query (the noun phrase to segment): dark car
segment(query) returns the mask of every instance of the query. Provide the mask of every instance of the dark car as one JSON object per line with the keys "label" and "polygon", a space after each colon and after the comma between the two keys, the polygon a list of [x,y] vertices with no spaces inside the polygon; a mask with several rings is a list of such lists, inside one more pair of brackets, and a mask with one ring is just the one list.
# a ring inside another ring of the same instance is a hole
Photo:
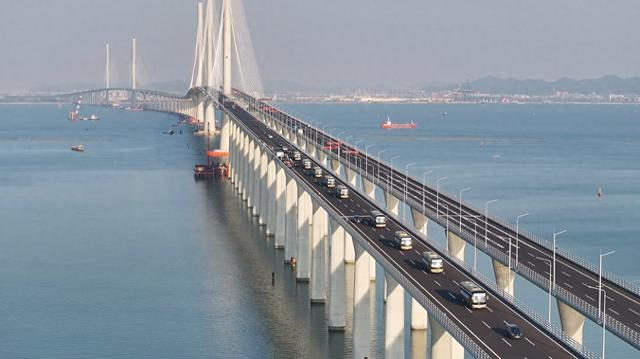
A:
{"label": "dark car", "polygon": [[507,324],[505,329],[508,337],[514,339],[518,339],[522,338],[523,334],[522,330],[515,324]]}

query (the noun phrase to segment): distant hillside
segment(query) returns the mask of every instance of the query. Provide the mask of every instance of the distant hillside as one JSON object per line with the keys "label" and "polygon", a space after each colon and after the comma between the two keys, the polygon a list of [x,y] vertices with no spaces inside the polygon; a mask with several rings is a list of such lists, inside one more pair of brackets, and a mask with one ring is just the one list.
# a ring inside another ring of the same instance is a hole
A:
{"label": "distant hillside", "polygon": [[536,80],[528,79],[523,80],[513,79],[503,79],[491,76],[487,76],[474,81],[469,84],[471,90],[484,93],[503,94],[516,94],[543,95],[552,94],[558,91],[562,91],[587,94],[595,93],[602,94],[636,94],[640,93],[640,77],[623,78],[616,76],[604,76],[596,79],[576,80],[568,78],[563,78],[553,81]]}

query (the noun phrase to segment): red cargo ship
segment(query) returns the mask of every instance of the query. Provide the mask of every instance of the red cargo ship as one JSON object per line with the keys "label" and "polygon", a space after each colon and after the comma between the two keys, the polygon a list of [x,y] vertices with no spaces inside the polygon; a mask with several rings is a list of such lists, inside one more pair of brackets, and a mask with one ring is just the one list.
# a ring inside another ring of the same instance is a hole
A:
{"label": "red cargo ship", "polygon": [[390,119],[386,118],[388,119],[381,123],[380,127],[384,129],[413,129],[417,128],[417,124],[412,121],[409,123],[392,123]]}

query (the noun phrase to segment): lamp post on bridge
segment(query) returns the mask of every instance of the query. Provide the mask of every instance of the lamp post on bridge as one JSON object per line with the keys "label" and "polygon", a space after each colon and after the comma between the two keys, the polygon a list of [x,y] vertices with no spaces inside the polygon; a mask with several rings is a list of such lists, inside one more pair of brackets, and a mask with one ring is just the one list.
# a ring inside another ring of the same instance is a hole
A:
{"label": "lamp post on bridge", "polygon": [[431,173],[434,171],[432,170],[431,169],[424,172],[423,173],[422,177],[423,181],[422,184],[422,200],[423,208],[422,212],[423,216],[426,216],[426,196],[425,198],[426,192],[426,175]]}
{"label": "lamp post on bridge", "polygon": [[436,198],[437,202],[436,211],[436,218],[439,218],[439,186],[440,182],[447,179],[447,177],[445,176],[438,179],[437,178],[436,185]]}
{"label": "lamp post on bridge", "polygon": [[462,211],[462,194],[466,191],[470,190],[472,188],[470,187],[465,187],[459,191],[459,229],[461,232],[462,228],[462,220],[463,216]]}
{"label": "lamp post on bridge", "polygon": [[598,290],[599,294],[599,299],[602,295],[603,292],[604,294],[604,298],[602,311],[601,315],[602,325],[602,350],[601,359],[605,359],[606,349],[606,344],[605,340],[606,336],[606,301],[607,295],[605,290],[600,287],[591,286],[587,285],[587,287],[597,290]]}
{"label": "lamp post on bridge", "polygon": [[[598,288],[599,292],[598,299],[598,310],[600,314],[601,306],[601,293],[603,292],[602,285],[602,279],[603,261],[603,257],[615,253],[615,251],[611,251],[604,254],[600,253],[599,258],[599,281]],[[603,359],[604,357],[604,349],[603,351]],[[603,341],[603,347],[604,345],[604,339]]]}
{"label": "lamp post on bridge", "polygon": [[376,146],[372,144],[370,144],[365,147],[365,173],[368,174],[368,151],[369,147]]}
{"label": "lamp post on bridge", "polygon": [[519,240],[519,221],[520,219],[530,215],[530,213],[526,213],[520,215],[516,217],[516,245],[515,262],[516,270],[519,266],[519,245],[520,247]]}
{"label": "lamp post on bridge", "polygon": [[539,260],[543,261],[549,265],[549,279],[548,300],[548,322],[550,325],[551,321],[551,312],[552,282],[551,274],[552,272],[552,262],[549,260],[545,258],[539,257],[535,257]]}
{"label": "lamp post on bridge", "polygon": [[487,201],[485,204],[485,248],[488,247],[488,211],[489,205],[498,201],[498,199],[492,199],[494,200]]}
{"label": "lamp post on bridge", "polygon": [[364,140],[360,139],[356,141],[354,141],[354,145],[353,145],[351,150],[349,153],[348,162],[353,172],[353,166],[351,166],[351,154],[352,152],[356,152],[356,156],[354,160],[354,162],[356,162],[354,165],[357,167],[357,153],[359,153],[358,148],[358,144]]}
{"label": "lamp post on bridge", "polygon": [[379,187],[380,185],[380,170],[381,158],[381,154],[387,151],[387,149],[382,149],[384,150],[378,151],[377,156],[378,160],[377,173],[377,183]]}
{"label": "lamp post on bridge", "polygon": [[[390,174],[387,175],[388,183],[388,187],[390,188],[389,193],[391,193],[393,189],[393,161],[398,158],[400,158],[400,156],[395,156],[390,159]],[[389,181],[390,178],[390,183]]]}
{"label": "lamp post on bridge", "polygon": [[407,223],[406,222],[406,217],[407,197],[408,177],[408,171],[411,166],[415,165],[415,163],[410,163],[405,166],[405,176],[404,193],[404,197],[403,216],[403,222]]}
{"label": "lamp post on bridge", "polygon": [[555,292],[556,288],[556,247],[557,249],[556,242],[556,237],[561,234],[566,232],[568,230],[563,230],[559,232],[555,232],[553,235],[553,289]]}

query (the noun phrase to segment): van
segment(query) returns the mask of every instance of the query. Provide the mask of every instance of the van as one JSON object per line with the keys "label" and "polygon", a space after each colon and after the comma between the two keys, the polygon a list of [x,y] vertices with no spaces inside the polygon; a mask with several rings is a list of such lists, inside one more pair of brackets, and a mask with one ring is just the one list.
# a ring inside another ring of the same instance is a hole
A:
{"label": "van", "polygon": [[325,175],[322,182],[324,186],[325,186],[328,188],[335,188],[336,186],[336,182],[335,178],[329,175]]}
{"label": "van", "polygon": [[308,159],[304,159],[303,162],[303,169],[308,170],[310,170],[312,168],[312,164],[310,160]]}
{"label": "van", "polygon": [[323,174],[322,168],[318,166],[314,166],[316,167],[313,167],[313,176],[316,178],[322,178]]}
{"label": "van", "polygon": [[396,231],[394,234],[393,241],[394,245],[398,248],[402,250],[411,250],[412,248],[412,239],[410,235],[404,231]]}
{"label": "van", "polygon": [[298,151],[294,151],[293,154],[293,160],[296,161],[300,161],[301,159],[301,153]]}
{"label": "van", "polygon": [[422,253],[422,262],[424,265],[426,270],[432,273],[443,273],[443,265],[444,263],[442,257],[436,253],[432,251],[426,251]]}
{"label": "van", "polygon": [[350,198],[349,197],[349,188],[343,185],[339,185],[336,190],[337,196],[342,199]]}
{"label": "van", "polygon": [[370,212],[370,216],[369,221],[370,225],[373,227],[381,228],[386,227],[387,218],[386,217],[382,212],[375,210]]}

